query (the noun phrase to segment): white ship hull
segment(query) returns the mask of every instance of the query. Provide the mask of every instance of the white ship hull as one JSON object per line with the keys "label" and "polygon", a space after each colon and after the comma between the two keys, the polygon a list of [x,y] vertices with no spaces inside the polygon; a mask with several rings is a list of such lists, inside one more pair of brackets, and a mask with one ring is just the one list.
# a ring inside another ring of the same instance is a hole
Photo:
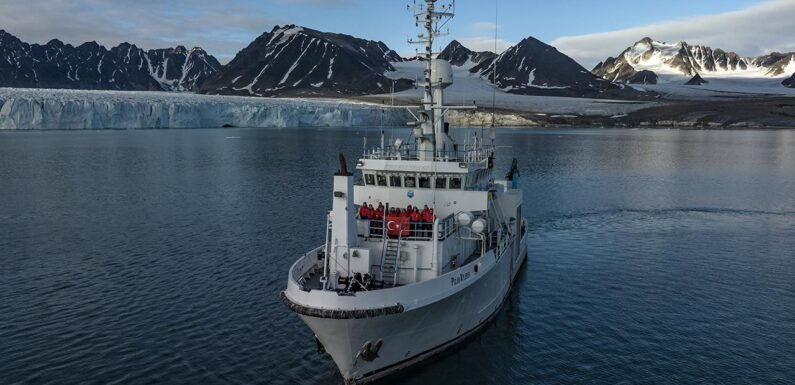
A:
{"label": "white ship hull", "polygon": [[[400,313],[362,318],[338,319],[305,315],[301,316],[333,359],[347,382],[352,383],[369,382],[397,372],[445,350],[485,326],[496,314],[507,297],[519,268],[523,263],[527,253],[524,236],[518,248],[507,248],[503,256],[497,259],[492,250],[470,265],[435,279],[452,285],[452,278],[460,279],[457,290],[433,301],[416,307],[410,305],[411,298],[403,298],[400,288],[379,290],[378,294],[386,299],[394,292],[394,296],[384,302],[404,304],[405,310]],[[364,345],[369,342],[376,356],[369,361],[361,354]],[[290,299],[289,287],[285,299]],[[477,274],[474,270],[475,265],[479,265]],[[374,348],[380,339],[380,348]]]}

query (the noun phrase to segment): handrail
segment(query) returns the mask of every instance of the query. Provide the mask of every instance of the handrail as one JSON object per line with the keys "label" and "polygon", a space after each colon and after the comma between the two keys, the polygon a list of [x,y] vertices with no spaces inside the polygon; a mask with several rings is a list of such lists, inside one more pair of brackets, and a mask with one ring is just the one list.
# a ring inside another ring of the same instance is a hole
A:
{"label": "handrail", "polygon": [[420,154],[429,155],[423,158],[446,162],[459,162],[476,163],[484,161],[488,159],[494,151],[494,147],[490,145],[479,145],[475,146],[467,145],[462,150],[441,152],[432,150],[421,150],[402,148],[396,148],[392,146],[388,146],[382,149],[377,148],[363,154],[364,159],[403,160],[420,160]]}
{"label": "handrail", "polygon": [[397,282],[399,278],[399,268],[398,263],[400,259],[400,255],[402,231],[400,231],[398,235],[397,243],[397,247],[395,261],[394,272],[394,276],[392,284],[392,288],[393,287],[397,286]]}
{"label": "handrail", "polygon": [[[431,240],[433,232],[432,228],[433,224],[428,222],[401,222],[401,225],[408,225],[409,229],[407,230],[399,229],[398,234],[399,238],[405,240]],[[386,220],[377,220],[363,219],[368,222],[367,234],[358,234],[361,236],[365,236],[369,238],[382,239],[389,239],[387,223]],[[382,262],[385,254],[382,251]],[[424,228],[430,225],[431,229]],[[405,231],[409,234],[404,235]]]}

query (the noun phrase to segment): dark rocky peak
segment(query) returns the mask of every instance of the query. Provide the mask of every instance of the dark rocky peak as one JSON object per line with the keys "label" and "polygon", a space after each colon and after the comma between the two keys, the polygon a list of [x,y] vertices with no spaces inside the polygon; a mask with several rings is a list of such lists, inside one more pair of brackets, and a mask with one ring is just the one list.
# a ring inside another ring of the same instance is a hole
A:
{"label": "dark rocky peak", "polygon": [[697,72],[697,74],[690,79],[690,80],[685,83],[685,85],[694,85],[699,86],[703,84],[708,83],[708,81],[704,80]]}
{"label": "dark rocky peak", "polygon": [[655,72],[647,70],[642,70],[637,72],[633,75],[627,78],[626,83],[631,84],[657,84],[658,78],[657,74]]}
{"label": "dark rocky peak", "polygon": [[451,65],[458,66],[464,65],[468,62],[479,64],[486,60],[492,59],[497,56],[495,53],[488,51],[480,51],[482,52],[473,51],[469,49],[456,40],[453,40],[439,53],[438,58],[448,61]]}
{"label": "dark rocky peak", "polygon": [[[286,95],[355,95],[390,92],[393,81],[385,76],[385,72],[394,70],[391,62],[404,60],[382,42],[363,39],[348,35],[320,31],[291,24],[283,26],[275,26],[272,30],[261,35],[236,55],[223,69],[203,86],[204,92],[263,96]],[[395,83],[395,91],[407,88],[411,82],[402,80]]]}
{"label": "dark rocky peak", "polygon": [[458,66],[464,65],[471,57],[474,52],[465,47],[456,40],[453,40],[442,50],[438,56],[438,58],[448,61],[451,65]]}
{"label": "dark rocky peak", "polygon": [[588,97],[639,98],[641,93],[633,89],[607,81],[589,72],[575,61],[551,46],[529,36],[493,59],[486,60],[469,70],[494,83],[500,88],[510,93],[537,95]]}
{"label": "dark rocky peak", "polygon": [[98,50],[101,48],[105,48],[99,44],[95,41],[90,41],[81,44],[77,47],[78,49],[89,50]]}
{"label": "dark rocky peak", "polygon": [[0,30],[0,45],[10,47],[20,46],[23,45],[28,45],[23,42],[15,36],[9,33],[4,30]]}
{"label": "dark rocky peak", "polygon": [[795,88],[795,73],[793,73],[792,76],[782,81],[782,85],[789,88]]}
{"label": "dark rocky peak", "polygon": [[635,44],[643,43],[644,44],[649,44],[649,45],[653,44],[654,40],[647,36],[648,37],[645,37],[636,42]]}
{"label": "dark rocky peak", "polygon": [[[195,64],[186,59],[187,50],[182,46],[168,49],[144,51],[133,44],[126,42],[108,49],[94,41],[81,44],[76,47],[54,38],[44,45],[24,43],[4,31],[0,36],[0,86],[14,87],[61,88],[116,90],[195,90],[200,83],[221,67],[212,56],[206,55]],[[15,67],[15,71],[3,71],[3,62]],[[154,53],[151,58],[149,52]],[[162,60],[167,57],[171,60]]]}

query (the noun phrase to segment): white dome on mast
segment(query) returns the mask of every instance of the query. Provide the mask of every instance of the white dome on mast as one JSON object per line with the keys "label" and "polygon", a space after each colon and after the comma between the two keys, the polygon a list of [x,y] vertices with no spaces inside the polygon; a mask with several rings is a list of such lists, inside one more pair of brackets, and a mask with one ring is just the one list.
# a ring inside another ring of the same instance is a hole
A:
{"label": "white dome on mast", "polygon": [[431,75],[432,73],[431,83],[432,87],[437,87],[443,89],[453,84],[453,71],[451,66],[449,62],[445,60],[441,59],[433,59],[431,62]]}

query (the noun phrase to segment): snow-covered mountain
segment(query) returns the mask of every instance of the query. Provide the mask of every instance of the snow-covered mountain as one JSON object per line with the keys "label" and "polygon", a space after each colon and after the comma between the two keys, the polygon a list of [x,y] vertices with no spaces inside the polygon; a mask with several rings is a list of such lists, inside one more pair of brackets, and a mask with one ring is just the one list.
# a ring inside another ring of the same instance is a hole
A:
{"label": "snow-covered mountain", "polygon": [[439,53],[438,58],[448,61],[452,66],[462,66],[468,63],[478,64],[485,60],[492,59],[497,56],[494,52],[488,51],[481,51],[479,52],[468,49],[456,40],[453,40]]}
{"label": "snow-covered mountain", "polygon": [[626,49],[616,57],[609,57],[595,66],[591,72],[608,80],[619,82],[636,83],[638,71],[650,71],[658,75],[678,75],[691,77],[697,74],[704,76],[739,77],[774,77],[795,71],[795,53],[777,53],[756,57],[743,57],[734,52],[681,42],[673,44],[655,41],[647,36]]}
{"label": "snow-covered mountain", "polygon": [[4,30],[0,30],[0,86],[10,87],[88,89],[107,90],[165,90],[170,91],[197,90],[204,80],[220,69],[221,65],[216,59],[198,47],[189,50],[182,46],[174,48],[145,50],[128,43],[123,43],[109,50],[95,42],[87,42],[76,47],[54,39],[43,45],[26,43]]}
{"label": "snow-covered mountain", "polygon": [[484,60],[469,71],[493,83],[504,91],[517,94],[584,97],[638,98],[643,96],[641,92],[625,86],[607,81],[591,73],[576,62],[553,47],[529,36],[495,58]]}
{"label": "snow-covered mountain", "polygon": [[[329,96],[370,94],[390,92],[393,84],[392,80],[384,76],[385,72],[395,70],[391,63],[403,61],[400,56],[381,42],[356,38],[348,35],[324,32],[293,25],[287,25],[282,27],[276,26],[272,31],[264,33],[237,54],[235,58],[218,73],[209,79],[202,88],[204,93],[261,96],[308,96],[312,95]],[[407,79],[395,80],[395,91],[411,87],[412,81]]]}

